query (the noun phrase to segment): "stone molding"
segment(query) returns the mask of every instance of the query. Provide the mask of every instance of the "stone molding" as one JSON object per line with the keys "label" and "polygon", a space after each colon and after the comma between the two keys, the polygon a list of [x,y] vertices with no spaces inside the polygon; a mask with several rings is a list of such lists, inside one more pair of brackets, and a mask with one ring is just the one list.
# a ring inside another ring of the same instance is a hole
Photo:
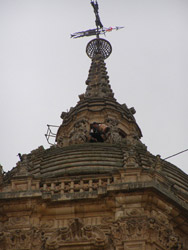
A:
{"label": "stone molding", "polygon": [[146,169],[145,170],[137,166],[135,162],[132,162],[132,155],[130,159],[129,156],[125,165],[127,167],[120,170],[113,174],[109,175],[103,175],[96,177],[88,177],[80,176],[79,179],[73,179],[67,177],[42,181],[31,176],[26,176],[28,177],[17,176],[11,180],[11,184],[9,184],[3,187],[0,193],[0,200],[16,198],[33,197],[41,197],[42,199],[61,200],[81,199],[91,197],[97,197],[102,194],[106,194],[110,192],[125,191],[130,191],[128,190],[136,191],[140,189],[152,189],[158,192],[167,197],[176,203],[187,209],[188,209],[187,201],[180,196],[181,195],[175,196],[174,193],[175,191],[173,185],[171,188],[169,181],[163,176],[159,173],[155,171]]}

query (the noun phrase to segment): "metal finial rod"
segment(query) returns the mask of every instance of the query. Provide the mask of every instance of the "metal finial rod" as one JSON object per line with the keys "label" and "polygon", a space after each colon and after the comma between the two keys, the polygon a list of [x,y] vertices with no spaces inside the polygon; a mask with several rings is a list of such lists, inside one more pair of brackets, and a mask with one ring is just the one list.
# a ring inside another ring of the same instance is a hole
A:
{"label": "metal finial rod", "polygon": [[93,7],[96,18],[95,22],[98,30],[100,27],[102,30],[103,26],[100,20],[99,13],[98,14],[99,7],[97,1],[93,1],[93,0],[91,2],[92,7]]}

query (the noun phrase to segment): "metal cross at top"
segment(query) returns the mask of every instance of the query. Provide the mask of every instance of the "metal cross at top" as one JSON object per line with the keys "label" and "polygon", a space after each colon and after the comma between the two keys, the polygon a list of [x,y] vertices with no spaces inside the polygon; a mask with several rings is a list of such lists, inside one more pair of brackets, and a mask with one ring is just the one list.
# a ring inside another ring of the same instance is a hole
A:
{"label": "metal cross at top", "polygon": [[98,2],[92,0],[91,3],[92,7],[93,7],[96,18],[95,23],[97,28],[93,29],[85,30],[87,31],[76,32],[72,34],[71,33],[71,38],[78,38],[86,36],[93,36],[93,35],[99,38],[99,35],[104,34],[104,36],[106,32],[111,32],[113,30],[118,30],[123,28],[125,27],[111,27],[107,28],[103,27],[103,24],[102,24],[100,19],[98,10],[99,10]]}
{"label": "metal cross at top", "polygon": [[96,27],[95,29],[91,29],[84,31],[78,32],[71,34],[71,38],[78,38],[88,36],[96,36],[96,38],[89,42],[86,48],[86,52],[88,56],[92,59],[97,54],[101,54],[105,60],[111,54],[112,48],[109,42],[104,39],[102,39],[98,36],[102,34],[105,35],[107,31],[108,32],[109,32],[113,30],[118,30],[124,28],[124,27],[114,27],[105,28],[101,22],[99,15],[99,11],[98,13],[99,7],[97,1],[91,0],[91,4],[94,10],[95,15],[96,19],[95,21]]}
{"label": "metal cross at top", "polygon": [[[100,20],[99,13],[98,14],[98,9],[99,9],[97,1],[93,2],[95,1],[91,1],[91,4],[93,7],[96,18],[96,21],[95,21],[97,28],[98,31],[100,27],[102,30],[103,28],[103,26]],[[96,35],[99,36],[99,34]]]}

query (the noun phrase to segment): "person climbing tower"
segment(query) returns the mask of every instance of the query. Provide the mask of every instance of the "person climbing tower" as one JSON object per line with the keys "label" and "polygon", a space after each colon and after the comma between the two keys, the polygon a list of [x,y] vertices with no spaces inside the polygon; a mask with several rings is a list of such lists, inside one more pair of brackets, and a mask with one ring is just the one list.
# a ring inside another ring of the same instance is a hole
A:
{"label": "person climbing tower", "polygon": [[102,124],[95,122],[93,122],[90,126],[90,131],[89,142],[104,142],[106,139],[106,135],[109,130],[109,128],[106,124]]}

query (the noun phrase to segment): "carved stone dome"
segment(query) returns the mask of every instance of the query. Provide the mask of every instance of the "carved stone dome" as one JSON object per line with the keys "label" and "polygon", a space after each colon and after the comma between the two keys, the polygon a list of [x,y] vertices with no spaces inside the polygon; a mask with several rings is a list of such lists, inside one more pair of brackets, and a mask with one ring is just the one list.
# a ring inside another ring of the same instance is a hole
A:
{"label": "carved stone dome", "polygon": [[127,137],[137,138],[137,139],[141,138],[142,134],[140,129],[135,120],[133,115],[135,112],[134,108],[128,108],[125,104],[121,105],[115,100],[113,92],[109,83],[109,78],[106,69],[104,59],[101,54],[97,54],[92,60],[88,78],[86,82],[87,86],[85,94],[80,95],[80,100],[77,105],[68,112],[63,112],[61,116],[63,120],[62,124],[59,128],[56,138],[57,143],[59,147],[63,147],[69,145],[85,143],[89,140],[87,140],[89,133],[90,129],[90,125],[94,122],[103,123],[107,125],[110,129],[105,142],[110,143],[118,143],[122,141]]}
{"label": "carved stone dome", "polygon": [[[65,188],[68,193],[71,189],[71,185],[75,186],[75,184],[80,191],[83,179],[87,182],[91,178],[95,179],[97,176],[96,186],[99,185],[99,179],[107,180],[105,186],[115,181],[112,177],[115,173],[117,182],[127,181],[137,184],[139,179],[141,185],[146,185],[141,182],[146,178],[149,186],[159,188],[156,185],[160,184],[160,192],[162,192],[167,188],[173,198],[179,200],[180,203],[186,201],[188,194],[188,176],[175,166],[163,160],[158,156],[154,156],[148,151],[146,146],[140,140],[142,133],[134,118],[135,108],[128,108],[125,103],[122,105],[117,102],[111,89],[103,57],[98,53],[92,60],[88,78],[86,82],[87,86],[85,94],[80,95],[80,100],[77,105],[68,112],[63,112],[61,116],[63,121],[57,132],[56,138],[57,144],[46,150],[42,147],[32,151],[30,154],[22,156],[22,160],[18,163],[16,168],[14,168],[3,177],[5,183],[10,183],[11,179],[21,176],[29,176],[35,179],[41,179],[42,190],[45,189],[44,184],[49,178],[54,180],[54,184],[58,190],[62,188],[58,184],[60,179],[67,179],[67,183],[71,183],[71,177],[76,179],[70,185]],[[93,122],[104,123],[109,127],[109,131],[104,142],[89,143],[88,139],[90,126]],[[153,178],[157,179],[156,183],[153,182]]]}
{"label": "carved stone dome", "polygon": [[[79,198],[82,192],[94,192],[103,187],[103,193],[109,192],[111,187],[116,185],[120,185],[119,189],[123,188],[124,191],[132,190],[149,189],[154,190],[185,209],[188,210],[188,176],[177,167],[163,160],[159,156],[155,156],[148,152],[146,146],[136,139],[132,140],[126,140],[120,144],[100,143],[91,143],[77,144],[60,148],[58,147],[52,147],[46,150],[42,146],[27,155],[23,155],[23,160],[17,164],[17,166],[7,173],[3,178],[4,188],[1,190],[8,190],[15,181],[17,190],[24,190],[28,185],[28,181],[32,181],[33,190],[40,188],[40,195],[50,193],[49,199],[56,200],[56,196],[61,194],[72,199],[72,193],[75,197]],[[19,183],[19,179],[24,180]]]}
{"label": "carved stone dome", "polygon": [[[117,102],[111,89],[103,58],[99,53],[93,57],[87,81],[86,92],[80,96],[80,100],[75,107],[68,112],[63,112],[61,116],[63,121],[58,130],[56,137],[56,144],[48,149],[44,149],[42,146],[28,154],[22,155],[16,167],[7,173],[0,172],[0,201],[1,205],[0,228],[0,250],[39,250],[44,249],[71,250],[127,250],[134,249],[186,250],[188,229],[188,176],[175,166],[157,156],[152,155],[141,141],[142,133],[134,118],[135,110]],[[92,130],[98,125],[105,125],[105,132],[101,141],[91,139]]]}

